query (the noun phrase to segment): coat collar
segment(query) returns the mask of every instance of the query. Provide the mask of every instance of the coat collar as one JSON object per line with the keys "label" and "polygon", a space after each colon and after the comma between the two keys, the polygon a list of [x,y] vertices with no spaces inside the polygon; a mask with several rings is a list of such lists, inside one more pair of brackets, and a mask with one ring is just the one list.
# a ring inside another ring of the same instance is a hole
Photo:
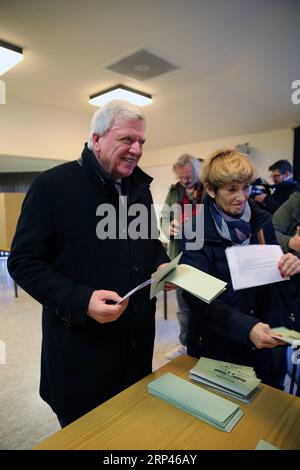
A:
{"label": "coat collar", "polygon": [[[115,194],[114,180],[109,173],[107,173],[99,163],[94,154],[85,144],[81,157],[78,162],[88,174],[95,181],[106,191],[110,193]],[[149,187],[153,179],[137,166],[129,177],[123,179],[123,180],[130,203],[134,203],[145,189]]]}

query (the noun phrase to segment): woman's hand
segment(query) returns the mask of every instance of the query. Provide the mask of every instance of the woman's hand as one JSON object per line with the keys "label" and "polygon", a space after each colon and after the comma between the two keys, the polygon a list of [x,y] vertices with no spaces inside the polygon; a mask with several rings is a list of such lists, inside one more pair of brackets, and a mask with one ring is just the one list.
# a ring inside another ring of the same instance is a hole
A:
{"label": "woman's hand", "polygon": [[280,258],[278,266],[279,269],[283,278],[287,277],[300,273],[300,259],[296,256],[291,253],[286,253]]}
{"label": "woman's hand", "polygon": [[179,229],[180,225],[178,221],[175,219],[170,223],[169,230],[170,237],[174,237],[175,236],[179,233]]}
{"label": "woman's hand", "polygon": [[252,342],[258,349],[265,348],[273,348],[279,345],[285,345],[285,343],[279,340],[272,337],[272,331],[269,325],[261,322],[259,322],[250,330],[249,337]]}
{"label": "woman's hand", "polygon": [[296,232],[294,236],[289,239],[288,243],[288,247],[292,250],[299,252],[300,252],[300,226],[297,226]]}

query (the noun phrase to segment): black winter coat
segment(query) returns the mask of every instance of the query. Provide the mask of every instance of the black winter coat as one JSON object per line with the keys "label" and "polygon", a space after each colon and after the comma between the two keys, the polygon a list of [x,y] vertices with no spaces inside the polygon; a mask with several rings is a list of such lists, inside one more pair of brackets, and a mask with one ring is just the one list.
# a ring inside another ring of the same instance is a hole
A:
{"label": "black winter coat", "polygon": [[[231,246],[231,242],[222,238],[216,230],[212,217],[206,203],[204,209],[204,245],[202,249],[193,251],[185,251],[179,263],[189,264],[228,283],[226,290],[209,305],[203,302],[190,294],[185,293],[185,297],[191,309],[188,332],[188,339],[187,343],[188,353],[197,357],[203,356],[235,363],[254,366],[258,376],[266,383],[275,386],[280,386],[283,370],[275,371],[272,350],[268,349],[256,349],[249,339],[250,330],[260,321],[268,323],[272,326],[292,325],[288,323],[287,303],[290,299],[288,287],[292,287],[288,281],[276,284],[234,291],[232,287],[230,275],[225,253],[226,247]],[[263,233],[266,244],[277,244],[275,235],[270,215],[258,207],[253,201],[249,200],[251,208],[251,233],[250,244],[259,244],[258,232]]]}
{"label": "black winter coat", "polygon": [[289,199],[290,195],[296,191],[300,191],[300,184],[296,181],[284,181],[275,185],[275,189],[273,194],[267,196],[262,203],[262,207],[270,213],[273,214],[283,203]]}
{"label": "black winter coat", "polygon": [[[114,290],[121,296],[150,277],[160,264],[169,260],[160,242],[156,239],[99,239],[96,234],[96,226],[100,219],[96,214],[97,207],[104,203],[113,204],[118,214],[118,195],[108,174],[101,168],[92,152],[85,146],[81,160],[67,163],[44,172],[36,178],[25,198],[8,262],[9,272],[19,285],[43,305],[42,327],[43,331],[40,394],[58,415],[75,419],[87,412],[151,372],[155,327],[155,301],[149,301],[149,288],[144,288],[132,296],[128,307],[117,321],[101,325],[86,315],[91,293],[97,289]],[[149,188],[152,179],[137,167],[126,181],[129,198],[128,206],[138,202],[147,206],[150,218],[151,194]]]}

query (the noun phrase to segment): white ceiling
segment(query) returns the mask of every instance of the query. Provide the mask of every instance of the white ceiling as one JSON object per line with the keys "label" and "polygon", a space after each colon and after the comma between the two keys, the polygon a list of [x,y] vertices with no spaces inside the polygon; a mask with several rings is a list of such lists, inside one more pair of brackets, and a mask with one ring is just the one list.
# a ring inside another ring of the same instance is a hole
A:
{"label": "white ceiling", "polygon": [[[291,103],[291,83],[300,77],[299,45],[300,41],[300,2],[295,0],[57,0],[0,0],[0,38],[24,48],[24,60],[1,78],[6,82],[7,101],[11,99],[49,106],[90,116],[96,109],[87,103],[89,95],[120,83],[153,94],[153,103],[145,108],[147,119],[147,150],[166,147],[228,136],[296,126],[300,124],[300,107]],[[143,47],[180,68],[149,80],[138,81],[124,77],[103,67]]]}

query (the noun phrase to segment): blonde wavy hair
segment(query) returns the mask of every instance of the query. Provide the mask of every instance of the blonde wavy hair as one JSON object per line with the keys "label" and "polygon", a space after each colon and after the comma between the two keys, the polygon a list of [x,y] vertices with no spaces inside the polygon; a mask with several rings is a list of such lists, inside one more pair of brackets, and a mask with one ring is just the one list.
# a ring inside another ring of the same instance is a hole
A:
{"label": "blonde wavy hair", "polygon": [[221,187],[231,182],[247,183],[251,184],[257,177],[257,171],[253,165],[245,155],[233,149],[221,149],[210,155],[203,163],[201,175],[201,180],[203,184],[207,183],[215,192]]}

